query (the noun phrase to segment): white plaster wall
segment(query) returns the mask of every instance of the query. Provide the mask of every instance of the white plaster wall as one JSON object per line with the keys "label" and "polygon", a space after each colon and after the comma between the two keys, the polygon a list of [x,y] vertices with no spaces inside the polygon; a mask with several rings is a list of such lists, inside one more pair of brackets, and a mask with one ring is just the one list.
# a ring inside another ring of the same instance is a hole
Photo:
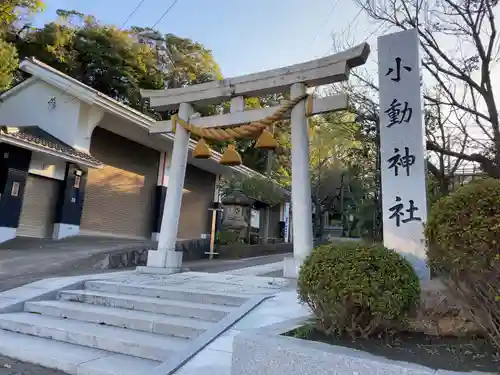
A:
{"label": "white plaster wall", "polygon": [[78,120],[73,147],[89,152],[90,148],[91,138],[93,132],[98,123],[103,119],[104,113],[102,109],[95,106],[92,106],[84,102],[81,102],[79,111],[78,116]]}
{"label": "white plaster wall", "polygon": [[30,162],[29,173],[42,176],[59,180],[64,180],[65,174],[66,162],[65,162],[58,158],[45,155],[38,153],[33,153],[32,157]]}
{"label": "white plaster wall", "polygon": [[[77,136],[77,124],[80,105],[81,101],[62,91],[38,80],[27,87],[11,95],[6,97],[4,102],[0,104],[0,123],[10,126],[38,126],[56,137],[74,147]],[[55,107],[51,108],[48,101],[55,98]]]}

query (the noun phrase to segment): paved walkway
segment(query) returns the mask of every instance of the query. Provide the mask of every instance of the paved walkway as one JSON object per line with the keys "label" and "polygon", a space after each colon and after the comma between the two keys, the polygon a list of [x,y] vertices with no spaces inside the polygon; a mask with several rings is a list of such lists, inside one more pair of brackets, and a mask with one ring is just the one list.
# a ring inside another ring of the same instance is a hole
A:
{"label": "paved walkway", "polygon": [[[53,277],[75,276],[86,274],[106,273],[120,271],[125,269],[110,270],[95,267],[100,258],[113,251],[119,251],[139,245],[140,241],[125,242],[121,239],[96,239],[94,243],[87,238],[81,241],[73,240],[64,245],[43,247],[43,242],[40,249],[31,247],[10,249],[0,249],[0,292],[43,279]],[[247,259],[231,260],[205,260],[186,262],[182,265],[194,271],[213,272],[220,272],[255,265],[270,263],[282,260],[285,255],[281,254]]]}
{"label": "paved walkway", "polygon": [[154,243],[149,241],[135,240],[127,240],[116,238],[78,236],[58,241],[24,238],[19,238],[0,244],[0,291],[9,289],[45,278],[57,276],[72,276],[82,274],[100,272],[109,272],[109,270],[95,270],[94,266],[108,254],[112,252],[147,246]]}

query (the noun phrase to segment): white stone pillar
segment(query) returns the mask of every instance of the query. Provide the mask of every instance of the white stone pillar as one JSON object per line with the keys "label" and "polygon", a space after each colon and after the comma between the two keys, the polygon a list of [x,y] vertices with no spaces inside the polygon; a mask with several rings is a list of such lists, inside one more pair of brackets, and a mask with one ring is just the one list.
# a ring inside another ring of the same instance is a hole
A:
{"label": "white stone pillar", "polygon": [[[301,265],[307,256],[311,253],[313,246],[312,219],[311,189],[309,175],[309,154],[308,121],[306,115],[306,103],[303,101],[293,108],[291,112],[291,146],[292,168],[292,213],[293,242],[294,250],[293,259],[289,258],[285,260],[284,277],[296,278]],[[306,92],[305,84],[297,83],[291,86],[291,100],[307,93]]]}
{"label": "white stone pillar", "polygon": [[388,248],[393,249],[405,256],[412,264],[418,276],[423,280],[431,279],[425,244],[424,225],[427,220],[427,203],[425,135],[425,127],[423,111],[423,98],[421,86],[421,60],[419,53],[420,44],[418,30],[411,29],[378,37],[379,100],[380,108],[380,148],[382,191],[383,232],[384,245]]}
{"label": "white stone pillar", "polygon": [[[157,251],[149,251],[147,267],[166,268],[163,272],[167,273],[179,271],[182,263],[182,252],[175,251],[182,198],[189,145],[189,133],[181,126],[177,125],[176,129],[169,173],[168,185],[159,238]],[[193,112],[192,105],[185,103],[181,103],[179,109],[179,118],[188,121],[190,116]]]}

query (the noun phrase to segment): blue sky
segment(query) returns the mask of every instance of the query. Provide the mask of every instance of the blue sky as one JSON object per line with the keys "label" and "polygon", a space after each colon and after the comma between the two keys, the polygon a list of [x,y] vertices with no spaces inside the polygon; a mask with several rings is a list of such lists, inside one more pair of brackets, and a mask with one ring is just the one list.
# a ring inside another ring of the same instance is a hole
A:
{"label": "blue sky", "polygon": [[[214,57],[221,67],[224,76],[229,77],[271,69],[306,61],[326,55],[331,50],[331,33],[345,33],[353,44],[363,42],[378,26],[370,23],[362,12],[352,23],[359,10],[352,0],[179,0],[178,2],[157,26],[160,31],[190,38],[203,44],[213,51]],[[36,24],[40,25],[56,18],[56,9],[77,10],[86,14],[92,14],[100,21],[121,26],[140,1],[138,0],[47,0],[46,12],[36,18]],[[173,0],[146,0],[126,25],[153,26],[165,10],[172,4]],[[376,33],[368,40],[372,46],[372,54],[375,55]]]}

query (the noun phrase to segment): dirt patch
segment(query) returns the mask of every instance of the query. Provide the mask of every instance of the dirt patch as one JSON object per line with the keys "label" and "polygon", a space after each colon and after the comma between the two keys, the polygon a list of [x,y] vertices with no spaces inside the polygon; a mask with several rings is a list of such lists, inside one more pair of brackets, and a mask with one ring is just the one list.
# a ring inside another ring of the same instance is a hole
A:
{"label": "dirt patch", "polygon": [[14,359],[2,356],[0,356],[0,375],[66,375],[63,372],[39,366],[34,364],[24,363]]}
{"label": "dirt patch", "polygon": [[321,342],[333,345],[346,347],[363,351],[393,360],[409,362],[436,369],[463,372],[475,371],[496,373],[500,371],[500,356],[488,342],[487,340],[479,337],[439,337],[417,333],[401,333],[397,335],[364,339],[353,340],[349,338],[344,338],[328,336],[310,327],[305,326],[284,335],[307,340]]}
{"label": "dirt patch", "polygon": [[223,259],[238,259],[252,257],[269,255],[278,254],[284,254],[293,252],[293,243],[270,243],[268,244],[260,244],[252,245],[242,244],[224,245],[220,245],[216,247],[216,252],[219,253],[218,258]]}

